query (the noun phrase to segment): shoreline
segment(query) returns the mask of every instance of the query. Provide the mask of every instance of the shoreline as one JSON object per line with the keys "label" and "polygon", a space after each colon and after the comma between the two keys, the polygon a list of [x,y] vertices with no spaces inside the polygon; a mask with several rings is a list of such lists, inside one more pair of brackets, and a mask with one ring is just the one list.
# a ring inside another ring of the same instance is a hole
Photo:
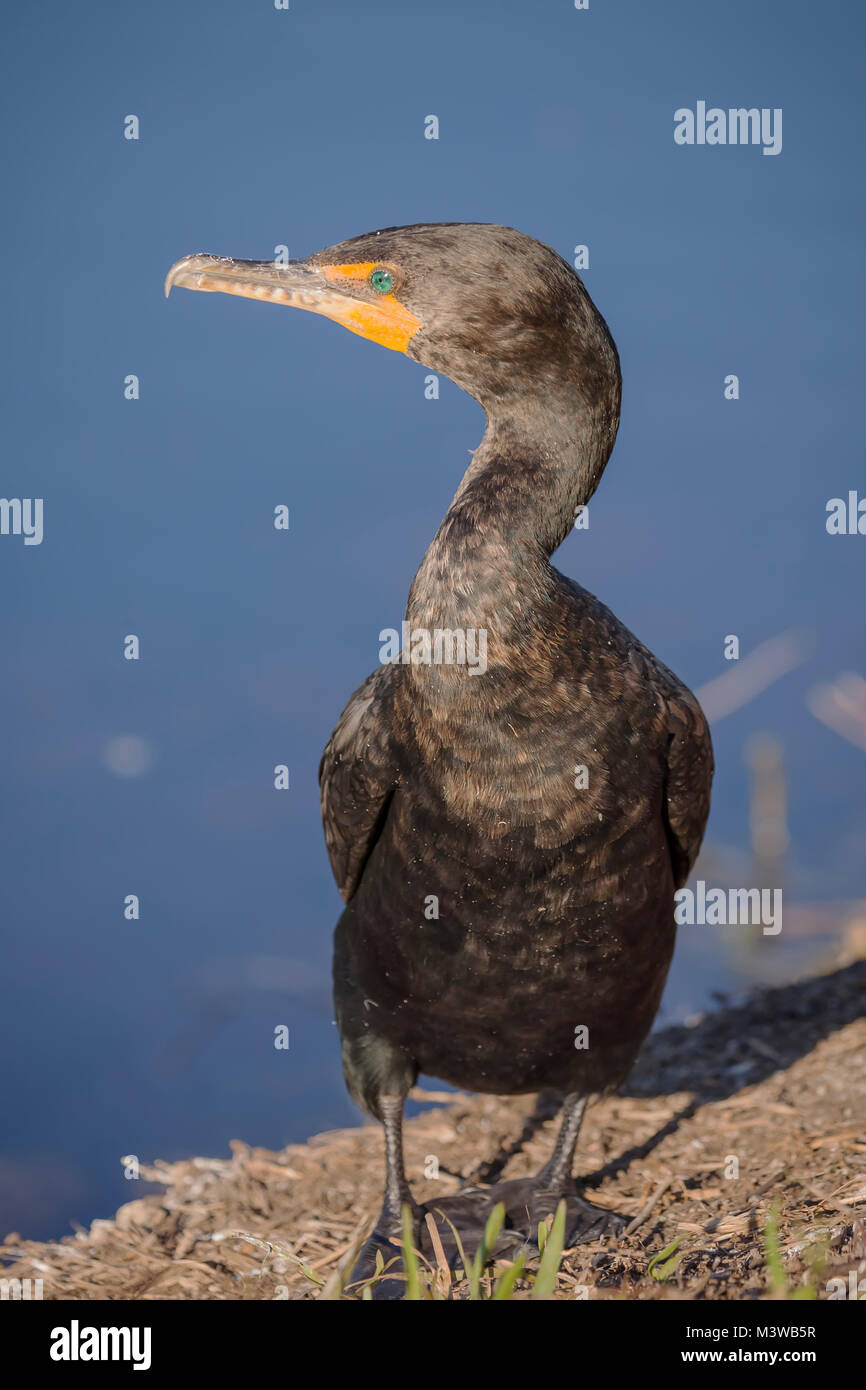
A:
{"label": "shoreline", "polygon": [[[752,1299],[785,1297],[804,1284],[822,1300],[866,1277],[866,960],[854,959],[807,980],[750,994],[744,1001],[651,1035],[625,1088],[590,1107],[578,1155],[578,1170],[592,1202],[621,1211],[631,1223],[624,1237],[581,1245],[563,1256],[554,1299]],[[12,1236],[1,1247],[4,1280],[41,1280],[45,1300],[316,1299],[373,1220],[379,1201],[382,1135],[378,1125],[327,1132],[274,1153],[233,1140],[230,1158],[202,1158],[141,1166],[141,1177],[165,1189],[124,1204],[111,1219],[93,1221],[89,1229],[50,1243]],[[427,1201],[456,1192],[462,1180],[489,1182],[531,1173],[546,1158],[555,1130],[555,1108],[548,1097],[502,1098],[416,1090],[412,1096],[430,1107],[405,1122],[407,1169],[417,1199]],[[767,1226],[777,1221],[784,1286],[767,1255]],[[676,1241],[676,1251],[649,1265]]]}

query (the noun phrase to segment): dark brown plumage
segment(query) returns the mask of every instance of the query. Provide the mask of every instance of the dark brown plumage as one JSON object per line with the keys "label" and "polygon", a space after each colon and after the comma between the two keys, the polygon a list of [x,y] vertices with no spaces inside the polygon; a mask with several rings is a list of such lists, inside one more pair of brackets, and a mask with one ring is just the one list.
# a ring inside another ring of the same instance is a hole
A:
{"label": "dark brown plumage", "polygon": [[[322,811],[331,863],[347,906],[336,932],[335,988],[347,1083],[359,1104],[382,1117],[381,1096],[403,1097],[420,1070],[472,1090],[512,1093],[551,1087],[574,1099],[615,1088],[624,1080],[657,1012],[674,944],[672,897],[696,859],[709,807],[712,760],[708,730],[695,698],[599,601],[551,567],[549,557],[595,489],[616,435],[620,395],[619,361],[610,335],[575,273],[556,254],[519,234],[496,227],[402,229],[322,254],[345,260],[382,260],[407,269],[403,301],[428,327],[413,339],[408,352],[476,395],[488,414],[487,432],[412,585],[405,617],[414,628],[487,629],[488,673],[474,676],[458,666],[386,665],[368,679],[346,707],[321,763]],[[424,919],[430,894],[438,899],[438,921]],[[575,1047],[578,1026],[588,1027],[589,1048]],[[588,770],[588,787],[574,787],[579,765]]]}
{"label": "dark brown plumage", "polygon": [[[503,1184],[492,1193],[467,1192],[451,1209],[476,1232],[496,1195],[505,1199],[516,1240],[566,1194],[573,1241],[609,1228],[611,1219],[579,1199],[571,1178],[572,1155],[586,1098],[622,1083],[657,1012],[674,944],[673,894],[695,863],[709,809],[712,759],[708,729],[695,698],[597,599],[552,568],[549,559],[598,485],[616,436],[620,402],[620,361],[608,330],[576,273],[551,249],[509,228],[444,224],[390,229],[320,252],[298,268],[308,286],[358,268],[385,267],[402,323],[417,324],[404,350],[474,395],[485,408],[488,429],[410,588],[406,617],[413,629],[486,630],[487,671],[473,674],[467,665],[384,665],[368,678],[349,702],[321,759],[320,780],[326,842],[345,908],[335,934],[335,994],[347,1084],[355,1099],[386,1125],[387,1180],[382,1218],[357,1269],[361,1275],[398,1226],[400,1202],[412,1200],[403,1171],[399,1130],[403,1100],[420,1070],[468,1089],[511,1094],[552,1087],[566,1097],[563,1128],[552,1159],[534,1183]],[[350,285],[364,313],[382,315],[371,278]],[[579,1028],[588,1029],[588,1047],[574,1045]]]}

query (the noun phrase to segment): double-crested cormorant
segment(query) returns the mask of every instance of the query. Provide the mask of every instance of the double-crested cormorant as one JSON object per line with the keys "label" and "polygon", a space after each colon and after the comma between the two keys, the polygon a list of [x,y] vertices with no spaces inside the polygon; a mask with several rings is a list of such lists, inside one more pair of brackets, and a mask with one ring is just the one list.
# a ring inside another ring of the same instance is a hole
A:
{"label": "double-crested cormorant", "polygon": [[553,569],[550,558],[597,487],[618,431],[621,386],[618,354],[606,325],[575,271],[550,248],[509,228],[476,224],[430,224],[388,229],[351,240],[290,265],[193,256],[174,265],[165,283],[294,305],[326,316],[449,377],[482,403],[488,428],[411,585],[406,613],[413,644],[419,633],[486,634],[486,664],[430,659],[431,643],[417,645],[423,659],[381,665],[349,700],[319,767],[327,851],[345,904],[335,937],[335,994],[347,1086],[358,1103],[385,1125],[386,1180],[382,1216],[357,1268],[363,1273],[399,1228],[401,1203],[414,1204],[404,1171],[401,1126],[404,1099],[420,1071],[474,1091],[514,1094],[551,1088],[564,1096],[563,1122],[551,1158],[535,1179],[511,1182],[436,1204],[476,1231],[494,1200],[504,1199],[513,1236],[531,1231],[565,1194],[571,1243],[611,1229],[612,1217],[579,1197],[572,1175],[573,1154],[587,1098],[622,1084],[657,1012],[674,944],[673,891],[685,881],[698,853],[709,809],[713,757],[706,723],[694,696],[595,597]]}

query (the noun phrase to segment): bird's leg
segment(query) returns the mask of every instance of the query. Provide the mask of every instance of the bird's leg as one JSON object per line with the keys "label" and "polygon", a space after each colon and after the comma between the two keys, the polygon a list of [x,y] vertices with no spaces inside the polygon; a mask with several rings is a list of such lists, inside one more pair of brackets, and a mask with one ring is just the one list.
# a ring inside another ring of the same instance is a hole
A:
{"label": "bird's leg", "polygon": [[347,1283],[348,1288],[373,1277],[376,1272],[377,1258],[381,1254],[383,1265],[390,1268],[371,1290],[374,1299],[399,1299],[405,1291],[405,1284],[395,1276],[404,1272],[399,1243],[402,1239],[402,1208],[407,1204],[412,1214],[412,1232],[414,1240],[421,1212],[412,1195],[405,1172],[402,1133],[404,1095],[378,1097],[378,1112],[384,1128],[386,1174],[382,1209],[373,1231],[363,1246]]}
{"label": "bird's leg", "polygon": [[572,1094],[565,1097],[559,1132],[550,1158],[533,1179],[520,1179],[500,1185],[499,1191],[507,1207],[507,1222],[515,1236],[522,1235],[527,1246],[534,1246],[539,1225],[554,1215],[561,1200],[566,1201],[565,1247],[618,1233],[625,1219],[612,1211],[592,1205],[582,1197],[572,1176],[574,1155],[588,1098],[579,1094]]}
{"label": "bird's leg", "polygon": [[554,1192],[561,1196],[571,1181],[574,1155],[587,1103],[586,1097],[572,1094],[566,1097],[562,1108],[560,1128],[551,1156],[538,1174],[536,1180],[541,1189]]}
{"label": "bird's leg", "polygon": [[404,1097],[400,1096],[380,1097],[379,1107],[384,1129],[386,1173],[383,1206],[376,1229],[402,1231],[402,1206],[407,1203],[415,1217],[417,1210],[405,1173],[402,1132]]}

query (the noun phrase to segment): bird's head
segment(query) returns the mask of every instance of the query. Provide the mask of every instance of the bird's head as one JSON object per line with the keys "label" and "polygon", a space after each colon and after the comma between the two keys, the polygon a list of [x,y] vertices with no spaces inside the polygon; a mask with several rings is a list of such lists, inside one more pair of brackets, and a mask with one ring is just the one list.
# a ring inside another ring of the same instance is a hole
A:
{"label": "bird's head", "polygon": [[487,406],[543,385],[566,385],[588,399],[613,392],[618,407],[619,371],[616,351],[605,324],[573,269],[551,248],[513,229],[487,224],[441,223],[391,228],[357,237],[301,260],[286,263],[245,261],[206,255],[190,256],[174,264],[165,282],[166,295],[173,286],[232,294],[303,309],[328,317],[364,337],[396,350],[445,375]]}

